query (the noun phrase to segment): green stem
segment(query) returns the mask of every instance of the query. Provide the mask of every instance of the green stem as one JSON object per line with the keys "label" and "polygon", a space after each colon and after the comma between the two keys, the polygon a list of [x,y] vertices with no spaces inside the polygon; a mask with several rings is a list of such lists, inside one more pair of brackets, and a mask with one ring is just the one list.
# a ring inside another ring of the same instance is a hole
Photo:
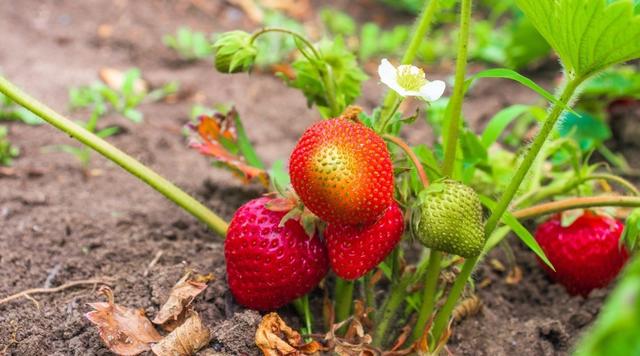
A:
{"label": "green stem", "polygon": [[426,326],[433,312],[435,305],[435,296],[441,267],[442,253],[439,251],[431,250],[426,272],[424,282],[422,301],[421,307],[419,311],[417,321],[411,336],[411,341],[416,342],[423,334]]}
{"label": "green stem", "polygon": [[335,323],[340,322],[347,319],[350,315],[352,303],[354,286],[354,281],[348,281],[338,277],[336,277],[336,283],[335,290],[336,294],[335,299]]}
{"label": "green stem", "polygon": [[[327,64],[323,67],[316,66],[316,68],[321,79],[326,93],[327,102],[331,111],[331,117],[336,117],[340,114],[342,110],[339,106],[336,99],[336,87],[331,66]],[[277,32],[287,34],[292,36],[303,43],[308,48],[311,50],[315,58],[319,62],[321,62],[321,55],[312,43],[302,35],[290,30],[282,28],[264,28],[252,34],[249,44],[252,44],[260,36],[266,33],[273,32]],[[315,67],[316,63],[312,63]]]}
{"label": "green stem", "polygon": [[618,184],[634,195],[640,195],[640,193],[636,187],[630,182],[623,178],[611,174],[602,173],[590,175],[585,177],[581,177],[570,180],[567,184],[559,187],[547,187],[534,191],[529,194],[524,195],[512,204],[517,207],[546,200],[549,198],[566,193],[576,188],[587,181],[596,180],[605,180],[617,183]]}
{"label": "green stem", "polygon": [[456,150],[457,150],[463,99],[464,95],[468,50],[469,34],[469,30],[471,19],[471,12],[472,0],[462,0],[460,18],[460,34],[459,34],[454,87],[451,99],[448,119],[449,121],[448,134],[446,138],[445,155],[443,166],[443,174],[451,177],[456,159]]}
{"label": "green stem", "polygon": [[[425,2],[425,6],[420,16],[416,21],[416,24],[413,30],[413,35],[406,50],[402,59],[401,64],[411,64],[414,60],[421,43],[430,30],[435,12],[438,8],[439,0],[431,0]],[[388,121],[390,116],[389,110],[397,106],[401,100],[401,97],[393,90],[389,89],[384,99],[381,116],[384,122]],[[384,126],[380,132],[384,132]]]}
{"label": "green stem", "polygon": [[308,294],[304,296],[293,301],[293,305],[300,317],[304,318],[305,327],[304,334],[312,334],[312,326],[313,322],[309,304],[309,299]]}
{"label": "green stem", "polygon": [[377,324],[375,330],[372,345],[376,347],[382,346],[387,335],[387,331],[395,317],[397,311],[406,297],[406,290],[411,279],[410,276],[403,276],[400,280],[392,285],[390,294],[388,295],[383,304],[380,315],[376,315],[376,320]]}
{"label": "green stem", "polygon": [[584,197],[570,198],[558,201],[541,204],[512,212],[513,216],[519,219],[528,219],[543,215],[574,209],[600,207],[608,206],[627,207],[640,207],[640,197],[618,196],[597,196],[595,197]]}
{"label": "green stem", "polygon": [[152,170],[99,137],[57,113],[50,108],[25,93],[6,79],[0,75],[0,91],[17,103],[32,112],[63,132],[83,143],[117,164],[155,189],[169,199],[206,224],[215,232],[223,238],[226,234],[228,224],[222,219],[198,201]]}
{"label": "green stem", "polygon": [[[485,225],[485,235],[487,239],[492,234],[517,192],[526,175],[555,125],[562,112],[564,107],[570,103],[572,97],[577,88],[584,78],[573,78],[568,81],[563,90],[559,100],[562,105],[554,105],[547,117],[541,129],[516,172],[509,185],[501,197],[491,215]],[[480,256],[465,260],[461,273],[457,277],[444,305],[440,311],[436,314],[432,330],[433,340],[439,340],[443,332],[449,321],[452,312]]]}
{"label": "green stem", "polygon": [[267,27],[259,30],[253,33],[250,39],[249,44],[253,44],[256,39],[260,36],[267,33],[272,32],[277,32],[287,34],[292,36],[299,40],[309,48],[317,59],[321,58],[319,53],[312,43],[302,35],[294,31],[289,30],[284,28]]}

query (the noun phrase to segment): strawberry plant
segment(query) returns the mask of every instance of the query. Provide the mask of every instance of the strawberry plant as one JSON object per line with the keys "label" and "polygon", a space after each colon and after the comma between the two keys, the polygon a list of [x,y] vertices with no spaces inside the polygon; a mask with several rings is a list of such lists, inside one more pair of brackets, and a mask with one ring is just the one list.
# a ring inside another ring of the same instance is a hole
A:
{"label": "strawberry plant", "polygon": [[[289,75],[279,74],[287,85],[300,91],[310,107],[317,107],[321,120],[305,130],[291,154],[287,171],[280,162],[267,171],[251,143],[238,113],[233,109],[201,115],[191,126],[193,137],[191,146],[248,182],[255,178],[273,190],[268,196],[249,201],[237,210],[230,224],[174,185],[91,132],[54,112],[0,76],[0,93],[122,166],[225,237],[227,280],[235,300],[246,307],[266,311],[292,303],[305,319],[307,333],[311,335],[312,304],[306,295],[321,283],[325,291],[323,310],[334,338],[349,320],[372,334],[350,351],[386,351],[395,339],[394,353],[439,353],[451,334],[451,316],[463,293],[473,293],[471,274],[480,261],[511,232],[533,251],[554,279],[565,285],[570,293],[587,294],[591,289],[607,286],[638,246],[638,213],[631,214],[626,225],[597,209],[604,207],[640,207],[640,194],[633,184],[611,172],[591,156],[606,137],[586,143],[575,118],[586,119],[572,108],[581,90],[597,74],[623,62],[640,58],[640,19],[631,0],[516,0],[518,8],[559,57],[563,67],[562,80],[554,96],[530,79],[510,69],[495,68],[467,74],[473,0],[460,0],[456,61],[450,97],[443,97],[447,84],[412,65],[438,14],[439,0],[429,0],[418,18],[402,57],[396,64],[383,58],[378,68],[378,80],[389,89],[379,105],[367,112],[351,105],[359,98],[366,75],[340,36],[315,42],[288,28],[266,27],[251,33],[237,30],[221,34],[213,45],[215,69],[226,74],[250,72],[263,51],[258,40],[276,33],[289,39],[297,49]],[[538,93],[547,105],[514,105],[498,111],[482,132],[475,132],[466,122],[462,104],[477,80],[510,79]],[[433,144],[410,146],[400,134],[420,119],[432,127],[437,137]],[[534,236],[522,223],[547,215],[553,215]],[[400,108],[407,99],[420,103],[418,112],[407,117]],[[528,144],[520,133],[539,122]],[[564,221],[554,214],[570,215],[584,209],[574,221]],[[421,244],[419,253],[409,253],[414,241]],[[354,344],[340,341],[341,350]],[[340,26],[340,31],[350,32],[349,25]],[[454,278],[440,278],[453,270]]]}

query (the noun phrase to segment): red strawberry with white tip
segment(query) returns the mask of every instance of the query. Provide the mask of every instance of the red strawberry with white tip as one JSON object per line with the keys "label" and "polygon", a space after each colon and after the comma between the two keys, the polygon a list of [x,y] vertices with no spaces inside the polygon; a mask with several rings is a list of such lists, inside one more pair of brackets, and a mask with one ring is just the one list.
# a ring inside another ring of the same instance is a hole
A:
{"label": "red strawberry with white tip", "polygon": [[328,271],[328,260],[326,248],[318,236],[309,237],[297,220],[288,219],[283,226],[279,226],[286,212],[269,210],[265,206],[272,198],[262,197],[248,202],[237,210],[230,224],[224,246],[228,281],[231,292],[238,303],[249,308],[263,311],[276,309],[311,291],[324,277]]}
{"label": "red strawberry with white tip", "polygon": [[327,223],[349,224],[362,224],[374,222],[393,201],[393,167],[388,149],[383,139],[372,130],[358,122],[343,118],[336,118],[319,122],[307,129],[298,142],[290,157],[290,167],[291,183],[295,191],[308,209]]}
{"label": "red strawberry with white tip", "polygon": [[570,294],[580,294],[585,296],[593,289],[606,287],[618,274],[628,259],[628,253],[624,247],[620,247],[619,242],[624,226],[621,222],[613,218],[586,211],[568,226],[563,226],[561,216],[556,215],[537,227],[535,238],[556,270],[555,272],[542,262],[540,262],[554,280],[563,285]]}
{"label": "red strawberry with white tip", "polygon": [[371,225],[351,225],[329,224],[325,231],[325,238],[327,243],[331,267],[339,277],[348,280],[353,280],[361,277],[379,264],[394,248],[401,239],[404,229],[404,221],[402,212],[397,203],[393,202],[379,219]]}

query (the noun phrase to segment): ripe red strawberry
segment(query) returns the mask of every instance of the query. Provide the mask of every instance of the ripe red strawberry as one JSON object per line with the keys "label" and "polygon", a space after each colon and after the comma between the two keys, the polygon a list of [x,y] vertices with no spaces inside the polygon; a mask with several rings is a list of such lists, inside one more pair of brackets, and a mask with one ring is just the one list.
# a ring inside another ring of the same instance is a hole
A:
{"label": "ripe red strawberry", "polygon": [[378,220],[371,225],[351,225],[329,224],[325,230],[325,238],[327,243],[331,267],[339,277],[348,280],[353,280],[362,276],[379,264],[394,248],[401,239],[404,229],[403,213],[397,203],[393,202]]}
{"label": "ripe red strawberry", "polygon": [[271,310],[282,306],[306,294],[316,286],[328,272],[328,259],[325,246],[317,236],[309,237],[298,221],[290,219],[281,228],[279,224],[286,212],[269,211],[264,205],[272,199],[263,197],[248,202],[237,210],[230,224],[224,246],[228,281],[230,289],[237,302],[246,307],[258,310]]}
{"label": "ripe red strawberry", "polygon": [[393,168],[389,152],[383,139],[372,130],[361,124],[344,118],[337,118],[319,122],[307,129],[298,142],[290,157],[290,172],[292,185],[306,207],[323,220],[329,223],[348,224],[352,225],[370,223],[376,220],[393,201]]}
{"label": "ripe red strawberry", "polygon": [[622,223],[610,217],[600,215],[587,211],[569,226],[563,228],[560,215],[556,215],[538,227],[534,236],[557,271],[554,272],[542,262],[540,262],[552,278],[564,286],[570,294],[576,294],[587,295],[591,290],[607,286],[617,275],[628,258],[627,250],[619,247],[619,240],[624,227]]}

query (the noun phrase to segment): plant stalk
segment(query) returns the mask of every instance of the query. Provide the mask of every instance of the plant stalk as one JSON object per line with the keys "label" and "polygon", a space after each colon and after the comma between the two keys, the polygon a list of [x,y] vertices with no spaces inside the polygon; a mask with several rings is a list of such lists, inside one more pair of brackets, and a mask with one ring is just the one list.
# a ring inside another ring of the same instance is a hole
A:
{"label": "plant stalk", "polygon": [[407,156],[417,170],[418,176],[425,188],[429,185],[428,177],[419,159],[411,148],[408,144],[398,137],[393,135],[388,134],[384,134],[383,137],[384,139],[393,143],[404,151]]}
{"label": "plant stalk", "polygon": [[418,318],[410,339],[413,342],[417,341],[423,334],[426,326],[434,310],[435,304],[435,297],[441,268],[442,252],[431,249],[429,259],[425,276],[422,299],[422,303],[418,314]]}
{"label": "plant stalk", "polygon": [[[576,90],[584,78],[572,78],[567,83],[562,91],[559,100],[562,105],[554,105],[552,109],[549,113],[541,129],[516,172],[509,185],[501,197],[491,215],[485,225],[485,237],[487,238],[492,234],[517,192],[521,184],[547,139],[564,109],[564,105],[568,105]],[[449,321],[452,312],[480,256],[466,260],[460,273],[457,277],[442,308],[436,315],[432,330],[433,340],[439,340]]]}
{"label": "plant stalk", "polygon": [[0,75],[0,91],[17,103],[65,133],[83,143],[117,164],[159,192],[208,226],[221,237],[225,237],[228,226],[226,222],[202,204],[179,188],[149,168],[104,140],[56,112],[27,94]]}
{"label": "plant stalk", "polygon": [[353,300],[354,282],[345,280],[336,276],[335,297],[335,322],[337,323],[346,320],[350,316],[352,303]]}
{"label": "plant stalk", "polygon": [[529,219],[548,214],[574,209],[600,207],[610,206],[623,207],[640,207],[640,197],[620,196],[597,196],[593,197],[580,197],[572,198],[541,204],[513,212],[512,215],[520,220]]}
{"label": "plant stalk", "polygon": [[[456,158],[463,99],[468,55],[469,30],[471,19],[471,14],[472,0],[462,0],[460,12],[460,33],[458,41],[458,55],[456,61],[456,69],[453,95],[450,103],[449,118],[449,128],[446,140],[445,156],[442,171],[444,176],[452,176]],[[435,297],[437,290],[437,284],[441,268],[442,253],[439,251],[431,250],[424,282],[425,283],[423,292],[422,301],[416,325],[411,336],[411,340],[416,341],[422,336],[427,323],[433,312],[435,305]]]}
{"label": "plant stalk", "polygon": [[450,103],[448,133],[445,144],[445,156],[442,170],[444,176],[451,176],[454,168],[460,128],[460,123],[465,87],[465,82],[468,54],[469,32],[471,17],[472,0],[462,0],[460,16],[460,30],[457,53],[455,78],[453,92]]}

